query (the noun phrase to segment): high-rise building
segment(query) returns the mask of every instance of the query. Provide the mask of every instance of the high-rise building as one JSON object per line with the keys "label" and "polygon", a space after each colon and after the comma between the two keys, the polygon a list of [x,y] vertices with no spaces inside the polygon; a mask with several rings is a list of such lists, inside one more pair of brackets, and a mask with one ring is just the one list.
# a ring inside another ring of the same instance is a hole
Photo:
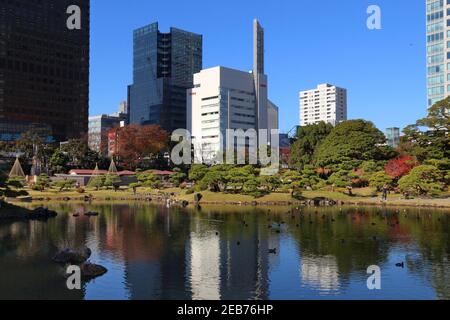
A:
{"label": "high-rise building", "polygon": [[117,113],[112,114],[108,115],[105,114],[94,116],[89,117],[89,121],[88,142],[90,149],[98,152],[104,156],[108,156],[108,134],[110,130],[116,127],[119,127],[126,124],[128,118],[127,111],[126,102],[121,102],[119,105],[119,109]]}
{"label": "high-rise building", "polygon": [[130,123],[144,125],[157,124],[170,133],[177,129],[186,128],[186,90],[193,87],[193,75],[202,69],[202,36],[175,28],[171,28],[169,33],[161,33],[158,29],[158,23],[154,23],[134,31],[133,83],[129,89],[129,99]]}
{"label": "high-rise building", "polygon": [[427,55],[427,85],[428,107],[445,98],[450,95],[450,26],[449,22],[450,16],[450,2],[446,0],[426,0]]}
{"label": "high-rise building", "polygon": [[120,101],[118,113],[121,114],[128,114],[128,105],[126,101],[122,101],[121,103]]}
{"label": "high-rise building", "polygon": [[396,148],[399,146],[400,142],[400,128],[399,128],[393,127],[395,128],[390,128],[386,129],[386,133],[387,143],[388,145],[394,148]]}
{"label": "high-rise building", "polygon": [[[220,66],[204,70],[194,75],[194,88],[188,91],[188,105],[187,128],[191,132],[194,145],[197,149],[196,155],[197,159],[206,162],[211,162],[223,151],[227,148],[227,129],[257,130],[262,129],[269,130],[278,128],[278,107],[268,100],[268,78],[264,73],[264,32],[257,20],[254,21],[254,67],[252,72],[241,71]],[[249,141],[245,147],[257,147],[256,143]]]}
{"label": "high-rise building", "polygon": [[[60,142],[70,138],[75,138],[87,133],[88,124],[89,76],[90,0],[42,0],[38,1],[22,0],[14,1],[0,1],[0,125],[3,137],[15,137],[37,126],[45,126],[50,128],[52,136]],[[80,7],[81,29],[70,30],[66,22],[71,15],[67,13],[68,7],[74,5]]]}
{"label": "high-rise building", "polygon": [[322,122],[322,121],[334,125],[347,120],[347,90],[330,84],[321,84],[315,89],[300,92],[300,125],[304,126],[316,124]]}

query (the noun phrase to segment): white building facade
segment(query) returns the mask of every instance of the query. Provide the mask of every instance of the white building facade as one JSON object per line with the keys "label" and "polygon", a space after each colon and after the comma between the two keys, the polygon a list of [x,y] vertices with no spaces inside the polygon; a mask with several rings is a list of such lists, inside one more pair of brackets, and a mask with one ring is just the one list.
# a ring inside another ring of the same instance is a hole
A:
{"label": "white building facade", "polygon": [[[227,129],[242,130],[246,132],[253,129],[256,134],[261,129],[267,130],[269,143],[271,130],[278,129],[278,107],[268,100],[268,79],[264,72],[264,51],[263,30],[255,19],[254,28],[255,34],[254,71],[246,72],[219,66],[204,70],[194,75],[194,88],[187,91],[187,129],[191,132],[193,144],[196,149],[196,159],[206,163],[213,162],[214,157],[221,156],[220,151],[227,150]],[[238,142],[237,147],[253,149],[258,149],[258,140],[247,139],[244,146]]]}
{"label": "white building facade", "polygon": [[316,124],[322,122],[329,123],[335,126],[339,123],[347,120],[347,90],[330,84],[320,84],[314,89],[305,91],[301,91],[299,96],[300,102],[300,126],[304,126]]}

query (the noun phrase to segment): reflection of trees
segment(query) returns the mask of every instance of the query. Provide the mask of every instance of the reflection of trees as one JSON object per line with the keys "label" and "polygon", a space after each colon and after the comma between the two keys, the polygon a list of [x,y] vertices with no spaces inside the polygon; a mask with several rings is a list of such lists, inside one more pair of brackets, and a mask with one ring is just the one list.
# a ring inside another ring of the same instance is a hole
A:
{"label": "reflection of trees", "polygon": [[62,235],[64,232],[57,232],[59,226],[63,225],[64,217],[59,217],[48,222],[36,222],[0,223],[0,264],[1,268],[0,277],[0,300],[7,299],[80,299],[84,298],[84,289],[80,291],[76,290],[70,291],[65,287],[64,268],[52,262],[51,258],[54,253],[52,241],[56,234]]}
{"label": "reflection of trees", "polygon": [[[385,263],[392,245],[415,245],[412,250],[419,253],[406,256],[407,270],[429,282],[435,289],[438,297],[450,299],[450,273],[448,257],[450,252],[449,217],[420,211],[420,220],[416,216],[416,211],[409,210],[409,214],[375,208],[337,210],[332,208],[314,209],[304,209],[303,216],[287,214],[285,207],[268,209],[248,207],[203,207],[201,212],[192,209],[168,208],[141,203],[105,203],[87,204],[60,203],[50,206],[61,214],[47,222],[0,223],[0,298],[41,298],[82,299],[85,292],[70,292],[65,289],[62,268],[52,263],[50,259],[58,247],[92,245],[98,262],[107,258],[124,267],[123,281],[133,299],[186,299],[207,295],[210,291],[224,299],[264,299],[268,297],[269,264],[278,257],[268,253],[269,248],[280,247],[280,237],[289,236],[297,241],[301,256],[302,282],[308,282],[311,286],[330,291],[346,283],[352,272],[365,272],[369,265]],[[87,211],[100,212],[99,217],[89,219],[82,214]],[[74,212],[82,213],[80,218],[71,217]],[[277,234],[278,226],[282,221],[281,234]],[[274,228],[268,229],[269,222]]]}
{"label": "reflection of trees", "polygon": [[114,212],[103,214],[106,223],[104,228],[108,230],[100,243],[107,246],[103,248],[123,254],[126,268],[126,280],[132,298],[137,299],[164,298],[187,298],[179,288],[184,286],[185,257],[185,242],[188,237],[188,225],[186,221],[190,217],[181,215],[176,208],[169,210],[163,207],[153,206],[146,204],[135,203],[130,205],[114,205]]}
{"label": "reflection of trees", "polygon": [[[450,263],[449,259],[450,253],[450,225],[448,216],[439,212],[434,214],[422,210],[421,212],[415,212],[402,219],[402,224],[407,225],[410,229],[413,237],[417,245],[420,255],[411,257],[407,260],[408,270],[427,279],[436,291],[437,298],[442,299],[450,299]],[[420,219],[416,218],[416,213],[420,213]]]}
{"label": "reflection of trees", "polygon": [[[295,228],[295,223],[291,222],[289,224],[292,236],[298,240],[299,244],[299,248],[302,256],[318,256],[323,257],[330,256],[334,256],[340,274],[344,277],[348,277],[351,272],[358,271],[366,271],[368,266],[376,264],[381,264],[388,259],[388,248],[384,241],[378,241],[378,239],[387,239],[388,226],[382,223],[380,217],[371,212],[367,212],[363,214],[354,210],[344,210],[339,214],[327,212],[328,210],[324,209],[317,212],[311,209],[305,211],[303,218],[299,219],[300,224],[299,228]],[[377,226],[371,226],[372,221],[376,221]],[[373,239],[377,236],[377,242]],[[331,219],[335,219],[334,223]]]}

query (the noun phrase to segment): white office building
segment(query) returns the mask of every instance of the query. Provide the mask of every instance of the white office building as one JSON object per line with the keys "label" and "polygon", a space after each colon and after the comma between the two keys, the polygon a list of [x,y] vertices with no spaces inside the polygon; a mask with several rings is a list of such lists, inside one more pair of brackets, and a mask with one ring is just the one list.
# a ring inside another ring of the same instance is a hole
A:
{"label": "white office building", "polygon": [[347,120],[347,93],[346,89],[340,88],[330,84],[320,84],[314,89],[305,91],[301,91],[299,96],[300,102],[300,125],[303,126],[317,124],[321,122],[329,123],[335,126],[336,124]]}
{"label": "white office building", "polygon": [[[197,150],[196,157],[200,154],[202,162],[210,162],[227,147],[227,129],[241,129],[245,131],[252,129],[267,129],[270,136],[270,129],[278,129],[278,107],[268,100],[268,80],[264,72],[264,31],[255,19],[254,26],[255,37],[254,44],[254,69],[251,73],[219,66],[204,70],[194,75],[194,88],[187,91],[187,128],[191,133],[194,146]],[[257,147],[254,142],[247,140],[245,147]]]}

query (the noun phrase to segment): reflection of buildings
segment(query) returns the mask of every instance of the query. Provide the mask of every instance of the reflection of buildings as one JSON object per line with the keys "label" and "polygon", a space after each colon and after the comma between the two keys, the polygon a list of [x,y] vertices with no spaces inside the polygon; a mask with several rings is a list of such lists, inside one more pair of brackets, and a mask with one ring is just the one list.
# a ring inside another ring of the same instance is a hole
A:
{"label": "reflection of buildings", "polygon": [[237,236],[222,242],[221,269],[223,275],[221,280],[222,286],[222,299],[231,300],[266,299],[268,290],[267,276],[268,268],[268,246],[266,240],[260,238],[256,231],[254,238],[243,242],[239,247],[235,243],[240,239]]}
{"label": "reflection of buildings", "polygon": [[192,290],[192,299],[197,300],[205,299],[218,300],[221,298],[220,293],[220,241],[219,236],[213,235],[208,235],[202,236],[195,232],[191,233],[189,250],[190,256],[190,279]]}
{"label": "reflection of buildings", "polygon": [[336,258],[333,256],[303,256],[301,262],[301,266],[300,275],[302,283],[306,283],[312,287],[325,291],[334,291],[338,290],[340,286],[338,274],[338,267]]}
{"label": "reflection of buildings", "polygon": [[189,294],[181,290],[185,285],[185,271],[186,267],[185,248],[185,241],[188,237],[186,225],[181,221],[173,221],[180,216],[173,215],[166,210],[159,207],[148,207],[145,212],[136,217],[132,216],[138,212],[137,208],[130,211],[130,215],[123,218],[122,224],[127,224],[123,229],[124,256],[125,260],[125,280],[129,289],[130,299],[138,300],[151,299],[190,299]]}
{"label": "reflection of buildings", "polygon": [[[268,251],[269,247],[267,237],[262,235],[261,229],[249,230],[252,235],[250,239],[246,238],[242,233],[235,232],[231,234],[221,233],[217,236],[212,234],[213,230],[203,231],[196,225],[191,235],[190,242],[187,249],[190,266],[188,272],[193,299],[212,299],[233,300],[268,299],[268,272],[269,264]],[[239,240],[240,245],[236,245]]]}

